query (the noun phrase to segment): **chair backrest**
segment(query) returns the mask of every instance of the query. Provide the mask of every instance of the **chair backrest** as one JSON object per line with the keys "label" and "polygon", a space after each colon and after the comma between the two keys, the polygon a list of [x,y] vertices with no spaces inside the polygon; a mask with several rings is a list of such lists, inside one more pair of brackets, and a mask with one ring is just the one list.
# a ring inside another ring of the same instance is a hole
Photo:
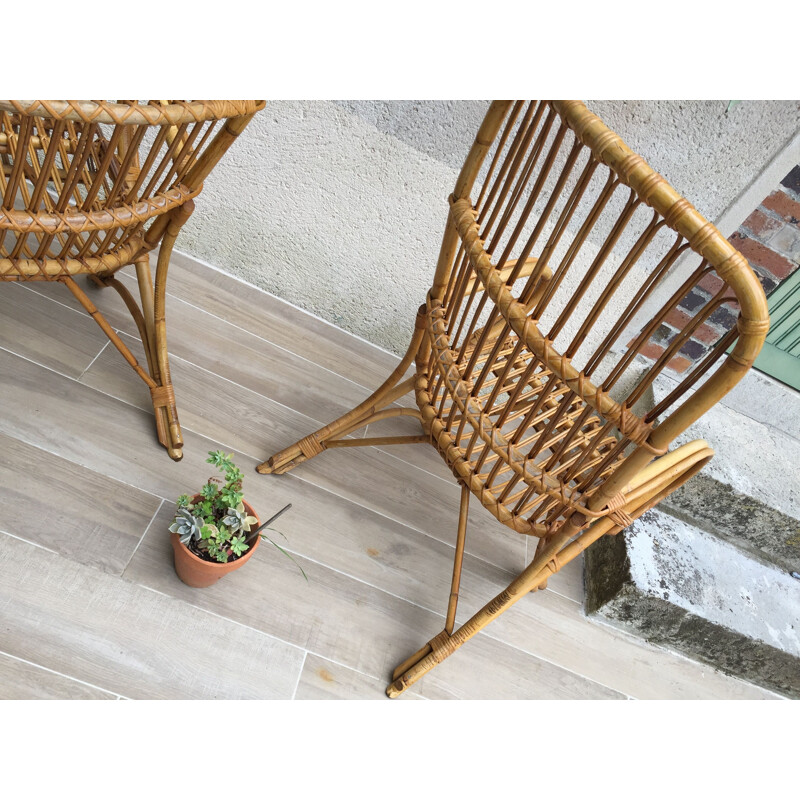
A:
{"label": "chair backrest", "polygon": [[72,101],[0,101],[0,276],[35,274],[46,260],[71,260],[73,273],[81,260],[88,264],[99,264],[98,259],[113,251],[129,254],[156,246],[166,227],[166,214],[197,196],[207,175],[257,110],[264,106],[263,101],[139,101],[103,102]]}
{"label": "chair backrest", "polygon": [[[417,398],[426,428],[451,466],[499,519],[520,532],[548,535],[576,510],[602,511],[628,481],[731,388],[754,362],[770,324],[764,292],[747,262],[717,230],[579,101],[498,102],[492,103],[450,198],[450,212],[426,314],[430,347],[418,356]],[[702,331],[706,353],[693,363],[681,358],[682,373],[667,371],[667,395],[649,411],[634,413],[636,403]],[[726,332],[713,321],[722,313],[737,315],[735,328]],[[652,349],[653,336],[673,335],[661,349]],[[626,382],[635,368],[638,381]]]}

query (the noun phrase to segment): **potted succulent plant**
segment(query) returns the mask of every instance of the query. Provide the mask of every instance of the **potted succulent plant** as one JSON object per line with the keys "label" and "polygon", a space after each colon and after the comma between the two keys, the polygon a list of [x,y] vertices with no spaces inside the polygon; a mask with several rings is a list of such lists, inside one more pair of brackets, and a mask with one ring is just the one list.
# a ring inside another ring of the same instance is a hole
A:
{"label": "potted succulent plant", "polygon": [[261,531],[268,527],[282,513],[290,508],[290,503],[262,525],[255,511],[243,498],[242,485],[243,474],[232,461],[232,454],[227,455],[221,451],[210,451],[207,462],[219,468],[224,473],[224,480],[212,476],[195,496],[183,495],[178,498],[176,516],[170,528],[176,571],[181,580],[190,586],[198,588],[208,587],[230,572],[242,566],[254,553],[262,538],[267,540],[285,555],[294,561],[292,556]]}

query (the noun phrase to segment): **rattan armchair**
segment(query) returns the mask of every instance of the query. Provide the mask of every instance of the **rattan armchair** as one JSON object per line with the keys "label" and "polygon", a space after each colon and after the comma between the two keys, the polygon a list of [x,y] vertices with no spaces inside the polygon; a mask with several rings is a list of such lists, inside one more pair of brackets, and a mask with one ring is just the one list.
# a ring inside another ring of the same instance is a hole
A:
{"label": "rattan armchair", "polygon": [[[107,102],[61,101],[0,101],[0,281],[57,281],[68,287],[151,391],[159,440],[174,460],[181,459],[183,444],[168,363],[165,312],[165,289],[170,256],[179,231],[192,212],[205,178],[259,109],[264,101],[151,101],[145,105],[135,101]],[[113,286],[120,294],[137,325],[146,353],[146,372],[76,281],[77,275],[88,275],[98,287]],[[128,264],[135,265],[141,304],[137,302],[114,273]],[[151,276],[148,254],[159,246],[155,280]]]}
{"label": "rattan armchair", "polygon": [[[437,449],[463,487],[452,584],[443,630],[396,668],[386,692],[394,698],[526,594],[545,587],[548,578],[602,536],[616,534],[695,474],[714,454],[706,442],[698,439],[669,450],[671,443],[741,379],[759,351],[770,323],[764,292],[744,257],[683,198],[579,101],[501,102],[491,104],[449,200],[449,214],[436,272],[425,304],[419,310],[410,347],[391,377],[358,408],[269,458],[258,471],[279,474],[341,443],[354,429],[394,415],[414,413],[422,423],[423,436],[352,439],[347,446],[428,441]],[[457,629],[455,621],[470,495],[513,531],[539,539],[534,559],[514,581]],[[391,406],[400,396],[413,389],[418,410]],[[702,333],[708,344],[701,356],[686,345]],[[645,404],[647,393],[658,379],[668,388]],[[725,331],[723,309],[736,324]]]}

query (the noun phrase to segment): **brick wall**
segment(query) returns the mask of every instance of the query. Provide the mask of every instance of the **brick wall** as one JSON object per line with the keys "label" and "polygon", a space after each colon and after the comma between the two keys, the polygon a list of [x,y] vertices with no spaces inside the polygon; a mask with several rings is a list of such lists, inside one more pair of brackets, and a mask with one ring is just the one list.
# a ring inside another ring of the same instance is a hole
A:
{"label": "brick wall", "polygon": [[[800,165],[797,165],[745,220],[729,240],[748,260],[759,278],[768,296],[800,266]],[[641,353],[654,361],[662,354],[680,330],[685,328],[691,317],[723,287],[723,283],[714,275],[708,275],[670,312]],[[706,354],[711,346],[735,326],[738,312],[737,303],[726,303],[716,310],[703,325],[699,327],[668,364],[668,368],[677,373],[685,372]]]}

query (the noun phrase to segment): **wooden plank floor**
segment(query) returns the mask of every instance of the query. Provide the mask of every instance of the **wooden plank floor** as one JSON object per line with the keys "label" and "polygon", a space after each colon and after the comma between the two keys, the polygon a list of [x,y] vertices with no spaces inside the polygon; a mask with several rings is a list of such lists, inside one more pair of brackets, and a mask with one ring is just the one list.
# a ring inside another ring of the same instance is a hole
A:
{"label": "wooden plank floor", "polygon": [[[393,356],[225,274],[176,253],[171,270],[167,308],[169,350],[185,441],[185,460],[174,464],[155,440],[149,392],[63,286],[48,284],[0,284],[0,629],[0,697],[17,699],[222,698],[380,699],[393,667],[441,629],[451,574],[459,491],[437,454],[427,445],[330,451],[286,476],[258,476],[254,468],[261,460],[359,402],[398,362]],[[547,590],[528,596],[405,694],[405,699],[471,698],[512,699],[771,699],[776,696],[584,617],[582,567],[577,561],[551,580]],[[289,549],[308,575],[308,583],[291,562],[265,543],[247,566],[208,590],[189,589],[175,576],[167,532],[177,495],[197,488],[212,472],[204,460],[209,449],[232,450],[245,473],[245,493],[262,517],[291,501],[294,509],[280,521]],[[503,588],[531,555],[527,538],[511,534],[478,506],[471,512],[459,622]],[[93,300],[138,356],[142,354],[134,325],[116,292],[96,291]],[[369,432],[411,430],[406,417]]]}

